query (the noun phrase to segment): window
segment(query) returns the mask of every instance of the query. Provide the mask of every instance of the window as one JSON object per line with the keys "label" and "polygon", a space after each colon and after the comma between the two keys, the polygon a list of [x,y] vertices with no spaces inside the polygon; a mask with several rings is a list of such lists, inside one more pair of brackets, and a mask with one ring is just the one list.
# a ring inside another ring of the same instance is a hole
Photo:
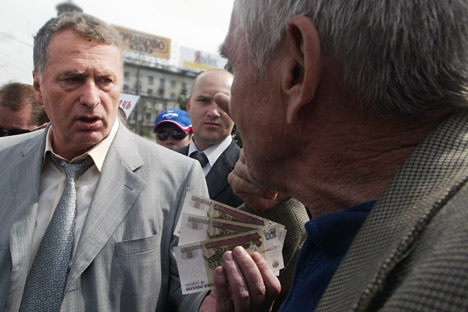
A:
{"label": "window", "polygon": [[129,80],[130,74],[128,71],[125,71],[124,74],[124,78],[125,80]]}
{"label": "window", "polygon": [[124,85],[123,87],[123,91],[124,93],[128,93],[129,89],[128,85]]}
{"label": "window", "polygon": [[175,93],[173,92],[171,92],[170,97],[173,101],[174,100],[176,99]]}
{"label": "window", "polygon": [[163,88],[164,88],[165,83],[165,79],[166,78],[162,77],[160,79],[160,87]]}
{"label": "window", "polygon": [[148,84],[153,85],[153,76],[148,76]]}
{"label": "window", "polygon": [[171,88],[175,88],[176,86],[176,81],[175,80],[171,80]]}
{"label": "window", "polygon": [[153,121],[152,114],[150,113],[146,113],[145,115],[146,121]]}
{"label": "window", "polygon": [[160,97],[164,97],[164,89],[161,89],[161,87],[158,91],[159,98]]}
{"label": "window", "polygon": [[147,91],[147,95],[152,96],[153,94],[153,89],[148,89]]}

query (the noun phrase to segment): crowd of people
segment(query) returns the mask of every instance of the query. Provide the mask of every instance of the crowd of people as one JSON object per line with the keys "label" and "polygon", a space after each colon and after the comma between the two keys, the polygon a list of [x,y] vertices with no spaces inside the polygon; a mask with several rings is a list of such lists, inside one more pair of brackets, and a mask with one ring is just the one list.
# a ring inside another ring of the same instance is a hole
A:
{"label": "crowd of people", "polygon": [[[35,35],[33,86],[11,83],[0,88],[0,173],[0,221],[0,311],[464,311],[468,309],[468,95],[468,1],[460,0],[447,3],[434,0],[346,1],[291,0],[265,1],[235,0],[228,33],[220,51],[233,67],[234,74],[220,69],[200,73],[194,81],[186,110],[170,109],[157,116],[154,129],[157,145],[131,132],[119,120],[118,100],[122,84],[122,54],[119,34],[106,23],[85,13],[65,13],[48,21]],[[285,266],[277,277],[259,252],[249,254],[241,245],[223,254],[223,264],[214,270],[214,290],[183,296],[173,250],[179,241],[174,232],[188,191],[284,224],[287,230],[283,251]],[[231,135],[235,123],[243,143],[241,151]]]}

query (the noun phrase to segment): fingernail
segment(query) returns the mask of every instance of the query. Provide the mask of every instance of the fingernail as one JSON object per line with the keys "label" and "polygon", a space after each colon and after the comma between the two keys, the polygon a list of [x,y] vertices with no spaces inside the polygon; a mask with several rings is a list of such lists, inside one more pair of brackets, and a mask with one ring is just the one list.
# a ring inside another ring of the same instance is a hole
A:
{"label": "fingernail", "polygon": [[242,247],[239,246],[235,248],[234,251],[234,252],[236,256],[241,256],[246,254],[247,253],[245,249]]}
{"label": "fingernail", "polygon": [[219,267],[216,267],[215,271],[216,275],[221,276],[219,277],[224,277],[223,268],[221,266],[217,266]]}
{"label": "fingernail", "polygon": [[224,253],[223,257],[223,261],[233,261],[233,259],[232,252],[230,251],[228,251]]}

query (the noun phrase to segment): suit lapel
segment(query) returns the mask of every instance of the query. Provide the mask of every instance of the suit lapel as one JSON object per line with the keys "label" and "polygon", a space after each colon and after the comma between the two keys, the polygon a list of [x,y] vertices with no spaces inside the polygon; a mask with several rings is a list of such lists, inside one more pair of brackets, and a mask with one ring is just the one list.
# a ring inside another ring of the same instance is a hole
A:
{"label": "suit lapel", "polygon": [[[10,171],[6,176],[10,176],[11,194],[13,194],[13,202],[11,208],[16,210],[14,214],[17,221],[11,225],[9,240],[12,264],[11,283],[10,289],[15,293],[21,293],[29,268],[30,259],[29,257],[32,239],[35,228],[40,182],[40,175],[42,168],[46,131],[42,131],[43,135],[29,141],[21,151],[21,158],[12,166]],[[18,292],[13,291],[16,288]]]}
{"label": "suit lapel", "polygon": [[232,171],[239,156],[239,148],[233,140],[226,150],[222,153],[213,166],[206,177],[206,180],[209,192],[210,198],[215,198],[228,184],[227,175]]}
{"label": "suit lapel", "polygon": [[81,236],[67,282],[66,291],[71,287],[78,278],[86,269],[109,240],[112,235],[137,200],[145,184],[144,180],[134,172],[139,168],[144,165],[130,131],[121,125],[110,148],[104,164],[100,179],[92,200]]}
{"label": "suit lapel", "polygon": [[382,286],[389,273],[403,259],[426,225],[451,196],[468,179],[468,139],[464,137],[468,130],[468,114],[464,113],[450,117],[444,122],[423,141],[404,163],[370,213],[328,286],[316,311],[327,310],[334,311],[352,307],[355,310],[362,310],[366,308]]}

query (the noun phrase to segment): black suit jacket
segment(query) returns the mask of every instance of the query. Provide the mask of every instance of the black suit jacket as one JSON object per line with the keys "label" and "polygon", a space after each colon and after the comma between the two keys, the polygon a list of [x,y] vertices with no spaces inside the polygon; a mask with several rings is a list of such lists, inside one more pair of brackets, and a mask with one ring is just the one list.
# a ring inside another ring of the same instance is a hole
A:
{"label": "black suit jacket", "polygon": [[[210,199],[226,204],[233,207],[237,207],[243,203],[242,199],[234,194],[231,187],[228,182],[227,178],[228,174],[232,171],[238,159],[239,159],[240,149],[234,140],[233,140],[226,150],[220,155],[206,177],[206,182],[208,187]],[[180,153],[188,156],[189,145],[175,150]]]}

